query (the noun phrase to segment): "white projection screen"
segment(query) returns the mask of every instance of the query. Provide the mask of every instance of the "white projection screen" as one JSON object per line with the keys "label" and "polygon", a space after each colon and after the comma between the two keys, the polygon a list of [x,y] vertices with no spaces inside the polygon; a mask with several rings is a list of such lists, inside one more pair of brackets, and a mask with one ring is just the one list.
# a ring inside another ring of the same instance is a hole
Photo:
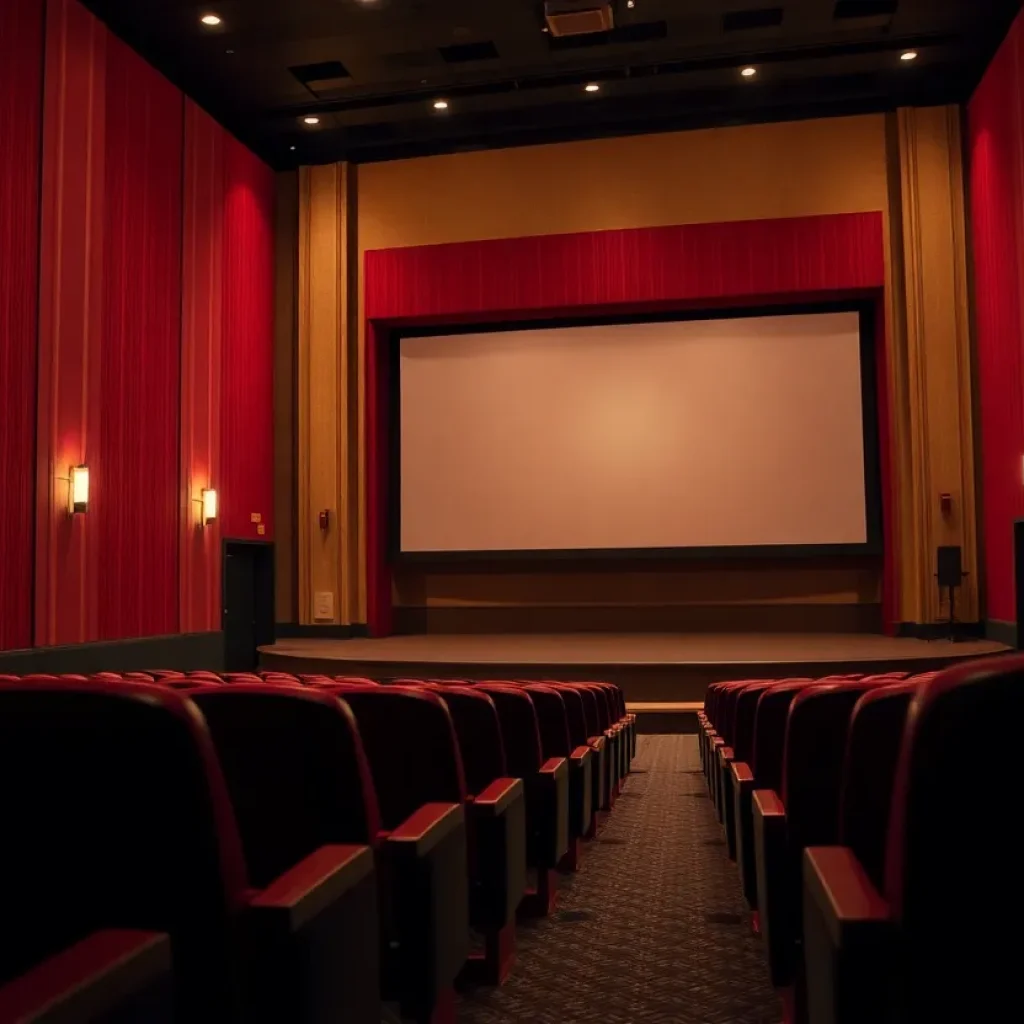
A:
{"label": "white projection screen", "polygon": [[399,552],[413,554],[723,549],[723,553],[796,547],[865,550],[872,538],[866,442],[860,313],[848,311],[492,331],[399,339]]}

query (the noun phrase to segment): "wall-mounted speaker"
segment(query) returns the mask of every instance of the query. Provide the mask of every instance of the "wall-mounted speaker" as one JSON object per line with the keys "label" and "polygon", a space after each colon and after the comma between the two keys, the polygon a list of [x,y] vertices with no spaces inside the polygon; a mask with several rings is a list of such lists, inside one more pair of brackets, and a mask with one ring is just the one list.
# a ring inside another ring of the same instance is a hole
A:
{"label": "wall-mounted speaker", "polygon": [[940,546],[937,550],[937,568],[938,584],[941,588],[960,587],[963,578],[962,561],[962,548],[958,546]]}

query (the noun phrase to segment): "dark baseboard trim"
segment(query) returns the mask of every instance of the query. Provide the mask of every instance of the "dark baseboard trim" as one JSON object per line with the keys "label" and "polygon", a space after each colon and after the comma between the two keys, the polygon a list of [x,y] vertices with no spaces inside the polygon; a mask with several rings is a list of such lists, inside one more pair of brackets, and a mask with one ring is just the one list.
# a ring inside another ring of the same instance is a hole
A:
{"label": "dark baseboard trim", "polygon": [[275,627],[276,639],[283,639],[303,638],[342,639],[369,638],[369,631],[366,624],[334,625],[310,625],[278,622]]}
{"label": "dark baseboard trim", "polygon": [[566,606],[471,606],[449,607],[399,606],[394,609],[395,633],[406,634],[523,634],[605,632],[632,633],[762,633],[785,632],[818,633],[882,633],[881,604],[864,604],[671,605]]}
{"label": "dark baseboard trim", "polygon": [[1005,645],[1014,649],[1018,649],[1018,631],[1015,623],[998,620],[987,620],[984,624],[984,634],[986,638]]}
{"label": "dark baseboard trim", "polygon": [[[897,624],[897,637],[910,638],[926,640],[937,640],[948,639],[950,632],[950,626],[946,623],[922,623],[905,622]],[[984,624],[980,622],[958,622],[953,625],[952,632],[954,639],[973,640],[982,638],[985,634]]]}
{"label": "dark baseboard trim", "polygon": [[104,671],[120,672],[162,668],[186,670],[209,669],[217,672],[223,668],[224,658],[223,635],[220,631],[140,638],[0,652],[0,672],[17,675],[36,674],[87,674]]}

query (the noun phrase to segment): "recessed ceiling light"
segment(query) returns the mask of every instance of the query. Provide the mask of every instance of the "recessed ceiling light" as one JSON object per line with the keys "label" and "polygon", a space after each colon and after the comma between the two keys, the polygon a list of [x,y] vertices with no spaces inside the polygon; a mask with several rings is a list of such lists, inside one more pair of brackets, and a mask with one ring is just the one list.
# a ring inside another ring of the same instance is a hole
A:
{"label": "recessed ceiling light", "polygon": [[901,60],[907,62],[912,61],[917,59],[918,55],[917,51],[910,50],[901,54]]}
{"label": "recessed ceiling light", "polygon": [[296,146],[293,145],[289,147],[290,151],[294,151],[296,150]]}
{"label": "recessed ceiling light", "polygon": [[302,118],[303,123],[307,125],[313,126],[319,124],[320,120],[319,117],[310,115]]}
{"label": "recessed ceiling light", "polygon": [[433,109],[440,111],[447,110],[449,106],[448,101],[443,99],[439,99],[433,102]]}
{"label": "recessed ceiling light", "polygon": [[209,13],[202,16],[200,20],[205,25],[211,27],[219,26],[222,22],[221,17],[213,13]]}
{"label": "recessed ceiling light", "polygon": [[600,89],[600,85],[597,83],[587,83],[584,88],[586,92],[591,93],[597,93]]}
{"label": "recessed ceiling light", "polygon": [[757,75],[757,69],[753,67],[746,67],[741,70],[741,75],[746,78],[750,78]]}
{"label": "recessed ceiling light", "polygon": [[635,8],[636,4],[635,5],[635,0],[627,0],[627,8],[631,9]]}

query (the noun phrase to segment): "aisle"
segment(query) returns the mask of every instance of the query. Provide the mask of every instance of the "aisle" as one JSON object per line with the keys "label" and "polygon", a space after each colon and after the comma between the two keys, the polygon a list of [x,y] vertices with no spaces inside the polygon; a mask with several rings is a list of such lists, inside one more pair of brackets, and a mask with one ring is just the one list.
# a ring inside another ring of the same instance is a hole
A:
{"label": "aisle", "polygon": [[722,836],[703,785],[695,736],[640,736],[633,772],[609,821],[589,849],[580,873],[563,879],[556,912],[550,920],[522,924],[518,930],[518,961],[505,986],[462,994],[458,1020],[467,1024],[591,1024],[596,1019],[608,1024],[772,1024],[781,1020],[781,1008],[770,985],[759,941],[751,933],[734,865],[728,861]]}

